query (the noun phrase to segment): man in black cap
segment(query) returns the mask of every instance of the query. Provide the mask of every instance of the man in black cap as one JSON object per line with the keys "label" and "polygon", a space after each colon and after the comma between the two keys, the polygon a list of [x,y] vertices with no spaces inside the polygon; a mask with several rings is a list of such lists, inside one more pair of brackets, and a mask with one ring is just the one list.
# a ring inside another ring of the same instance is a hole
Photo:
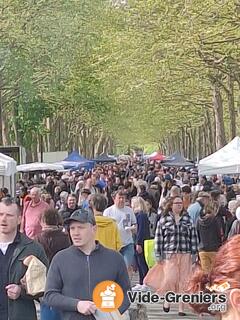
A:
{"label": "man in black cap", "polygon": [[92,300],[93,290],[100,282],[109,280],[118,283],[122,289],[124,294],[124,299],[122,304],[119,309],[120,313],[126,312],[130,304],[127,295],[127,291],[130,290],[130,282],[124,259],[119,253],[105,247],[95,240],[95,236],[97,228],[95,218],[91,210],[82,208],[75,211],[67,221],[69,231],[73,244],[72,246],[57,253],[53,259],[48,273],[45,294],[45,303],[62,311],[63,320],[94,319],[94,314],[96,311],[96,306]]}

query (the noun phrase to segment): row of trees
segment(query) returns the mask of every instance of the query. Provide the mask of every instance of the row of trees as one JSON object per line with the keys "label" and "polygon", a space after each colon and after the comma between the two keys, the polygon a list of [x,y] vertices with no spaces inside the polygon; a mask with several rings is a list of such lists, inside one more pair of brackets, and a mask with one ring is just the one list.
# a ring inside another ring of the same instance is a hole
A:
{"label": "row of trees", "polygon": [[48,151],[79,149],[86,157],[93,157],[102,151],[113,152],[116,145],[120,143],[124,146],[131,144],[142,146],[149,144],[157,146],[166,154],[179,149],[185,156],[193,158],[202,157],[218,149],[237,134],[240,106],[240,62],[239,57],[240,27],[240,0],[207,0],[203,2],[196,0],[171,0],[161,1],[155,0],[121,1],[93,0],[89,1],[45,0],[0,0],[0,144],[6,145],[13,144],[24,145],[28,151],[29,160],[35,160],[41,145]]}

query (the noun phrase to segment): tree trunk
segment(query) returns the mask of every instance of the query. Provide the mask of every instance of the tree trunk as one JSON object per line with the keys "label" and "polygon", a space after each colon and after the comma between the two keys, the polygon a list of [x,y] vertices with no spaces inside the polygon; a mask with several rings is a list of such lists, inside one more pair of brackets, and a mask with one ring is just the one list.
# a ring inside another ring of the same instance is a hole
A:
{"label": "tree trunk", "polygon": [[30,149],[28,148],[26,148],[26,163],[30,163],[33,162],[33,159],[31,147]]}
{"label": "tree trunk", "polygon": [[58,117],[57,119],[52,117],[52,118],[49,119],[49,123],[50,131],[48,140],[49,146],[49,151],[52,152],[61,151],[61,145],[60,136],[61,128],[60,124],[60,120]]}
{"label": "tree trunk", "polygon": [[197,155],[196,155],[198,160],[200,160],[202,157],[202,128],[200,125],[197,130]]}
{"label": "tree trunk", "polygon": [[217,82],[215,81],[213,85],[213,104],[215,120],[216,128],[216,145],[217,149],[219,149],[223,147],[226,143],[226,139],[225,132],[223,116],[223,103],[220,88]]}
{"label": "tree trunk", "polygon": [[83,128],[82,132],[83,132],[82,138],[83,144],[82,142],[83,147],[82,152],[85,156],[87,153],[87,142],[86,144],[87,138],[86,127],[84,124]]}
{"label": "tree trunk", "polygon": [[114,150],[114,144],[112,139],[109,135],[108,137],[109,144],[109,148],[108,151],[109,149],[109,154],[114,154],[115,153]]}
{"label": "tree trunk", "polygon": [[236,116],[235,111],[234,92],[234,83],[233,79],[229,74],[228,77],[228,88],[227,93],[228,105],[230,121],[230,136],[231,140],[235,138],[236,136]]}
{"label": "tree trunk", "polygon": [[185,148],[185,134],[183,126],[181,129],[181,142],[182,142],[181,146],[181,150],[179,150],[181,154],[184,154]]}
{"label": "tree trunk", "polygon": [[[95,143],[95,152],[94,157],[97,156],[103,152],[104,152],[103,149],[104,132],[102,129],[101,133],[100,131],[98,135],[98,139]],[[94,141],[93,142],[94,144]]]}
{"label": "tree trunk", "polygon": [[188,155],[188,145],[189,141],[188,140],[187,128],[185,125],[184,130],[184,139],[185,141],[184,146],[185,144],[184,153],[183,152],[182,156],[187,157],[188,157],[187,153]]}
{"label": "tree trunk", "polygon": [[190,133],[189,131],[190,146],[190,159],[193,160],[194,160],[195,155],[194,154],[194,148],[195,142],[194,138],[195,138],[194,134],[195,132],[195,128],[191,128]]}
{"label": "tree trunk", "polygon": [[203,149],[203,157],[206,157],[208,154],[208,150],[206,140],[207,133],[207,129],[206,124],[204,124],[202,130],[202,142],[201,140],[203,148],[202,151]]}
{"label": "tree trunk", "polygon": [[3,145],[2,132],[2,120],[3,104],[3,99],[2,92],[3,80],[1,72],[0,74],[0,145]]}
{"label": "tree trunk", "polygon": [[7,121],[8,123],[6,113],[3,109],[2,114],[2,142],[4,146],[8,145],[8,134]]}
{"label": "tree trunk", "polygon": [[214,132],[211,113],[209,111],[208,107],[206,107],[205,118],[204,124],[205,123],[208,130],[208,144],[210,152],[211,153],[215,152],[216,151],[216,147],[214,135]]}
{"label": "tree trunk", "polygon": [[45,152],[50,152],[50,136],[51,128],[50,121],[51,121],[49,117],[45,119],[47,131],[48,131],[45,135],[44,139],[45,141]]}
{"label": "tree trunk", "polygon": [[95,133],[94,128],[89,128],[89,126],[86,130],[86,143],[87,141],[85,148],[86,146],[86,154],[83,155],[87,158],[95,157],[93,155],[95,151],[94,145],[93,142],[95,138]]}
{"label": "tree trunk", "polygon": [[14,105],[12,111],[12,116],[13,120],[12,123],[12,127],[14,135],[13,144],[16,145],[22,145],[22,136],[20,137],[21,133],[20,135],[19,125],[17,117],[18,117],[18,111],[17,106],[14,102]]}
{"label": "tree trunk", "polygon": [[196,145],[197,129],[195,126],[191,131],[191,137],[192,145],[192,149],[191,160],[196,160],[197,155],[196,154]]}
{"label": "tree trunk", "polygon": [[[57,133],[58,140],[55,146],[55,149],[57,145],[58,146],[56,150],[61,151],[63,150],[62,147],[62,143],[63,139],[62,138],[62,134],[63,134],[65,130],[65,126],[64,125],[62,129],[61,125],[63,122],[61,118],[62,117],[58,118],[58,120],[56,124],[57,128],[58,135]],[[65,147],[64,149],[65,152]]]}
{"label": "tree trunk", "polygon": [[37,135],[36,133],[35,140],[36,142],[35,143],[31,145],[32,155],[32,161],[34,162],[38,162],[38,154],[39,144],[39,140],[37,136]]}
{"label": "tree trunk", "polygon": [[190,158],[191,146],[190,135],[189,130],[186,126],[185,134],[186,136],[186,149],[184,154],[184,158],[185,157],[189,159]]}
{"label": "tree trunk", "polygon": [[105,137],[105,139],[103,139],[102,144],[102,152],[108,154],[110,153],[110,139],[109,137]]}

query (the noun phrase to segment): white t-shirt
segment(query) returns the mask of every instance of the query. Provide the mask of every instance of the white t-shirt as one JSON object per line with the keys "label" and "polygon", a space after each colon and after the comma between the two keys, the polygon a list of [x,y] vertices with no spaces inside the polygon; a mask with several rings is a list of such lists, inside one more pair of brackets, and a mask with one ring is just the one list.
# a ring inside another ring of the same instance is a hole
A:
{"label": "white t-shirt", "polygon": [[103,215],[114,219],[116,222],[118,226],[120,233],[123,246],[133,243],[132,231],[130,230],[125,230],[125,227],[130,227],[135,224],[137,224],[136,217],[133,211],[130,207],[125,206],[124,208],[119,208],[114,205],[105,210],[103,214]]}
{"label": "white t-shirt", "polygon": [[0,243],[0,250],[2,251],[3,255],[5,255],[7,251],[8,247],[12,242],[8,242],[6,243]]}

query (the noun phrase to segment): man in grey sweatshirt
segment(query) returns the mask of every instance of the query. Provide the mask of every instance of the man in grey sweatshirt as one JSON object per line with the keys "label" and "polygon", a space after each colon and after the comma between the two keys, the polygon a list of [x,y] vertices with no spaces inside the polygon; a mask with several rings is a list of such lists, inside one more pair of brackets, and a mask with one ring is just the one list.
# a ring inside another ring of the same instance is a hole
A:
{"label": "man in grey sweatshirt", "polygon": [[80,320],[93,319],[97,308],[93,301],[93,290],[100,282],[109,280],[117,283],[122,288],[124,295],[124,299],[122,305],[118,308],[121,314],[129,308],[130,304],[128,299],[127,292],[131,288],[127,270],[123,257],[119,253],[104,247],[99,242],[95,241],[95,236],[97,228],[95,219],[91,210],[78,209],[74,212],[68,220],[69,230],[73,245],[70,247],[57,253],[53,259],[48,272],[44,301],[48,305],[56,308],[61,311],[63,320]]}

